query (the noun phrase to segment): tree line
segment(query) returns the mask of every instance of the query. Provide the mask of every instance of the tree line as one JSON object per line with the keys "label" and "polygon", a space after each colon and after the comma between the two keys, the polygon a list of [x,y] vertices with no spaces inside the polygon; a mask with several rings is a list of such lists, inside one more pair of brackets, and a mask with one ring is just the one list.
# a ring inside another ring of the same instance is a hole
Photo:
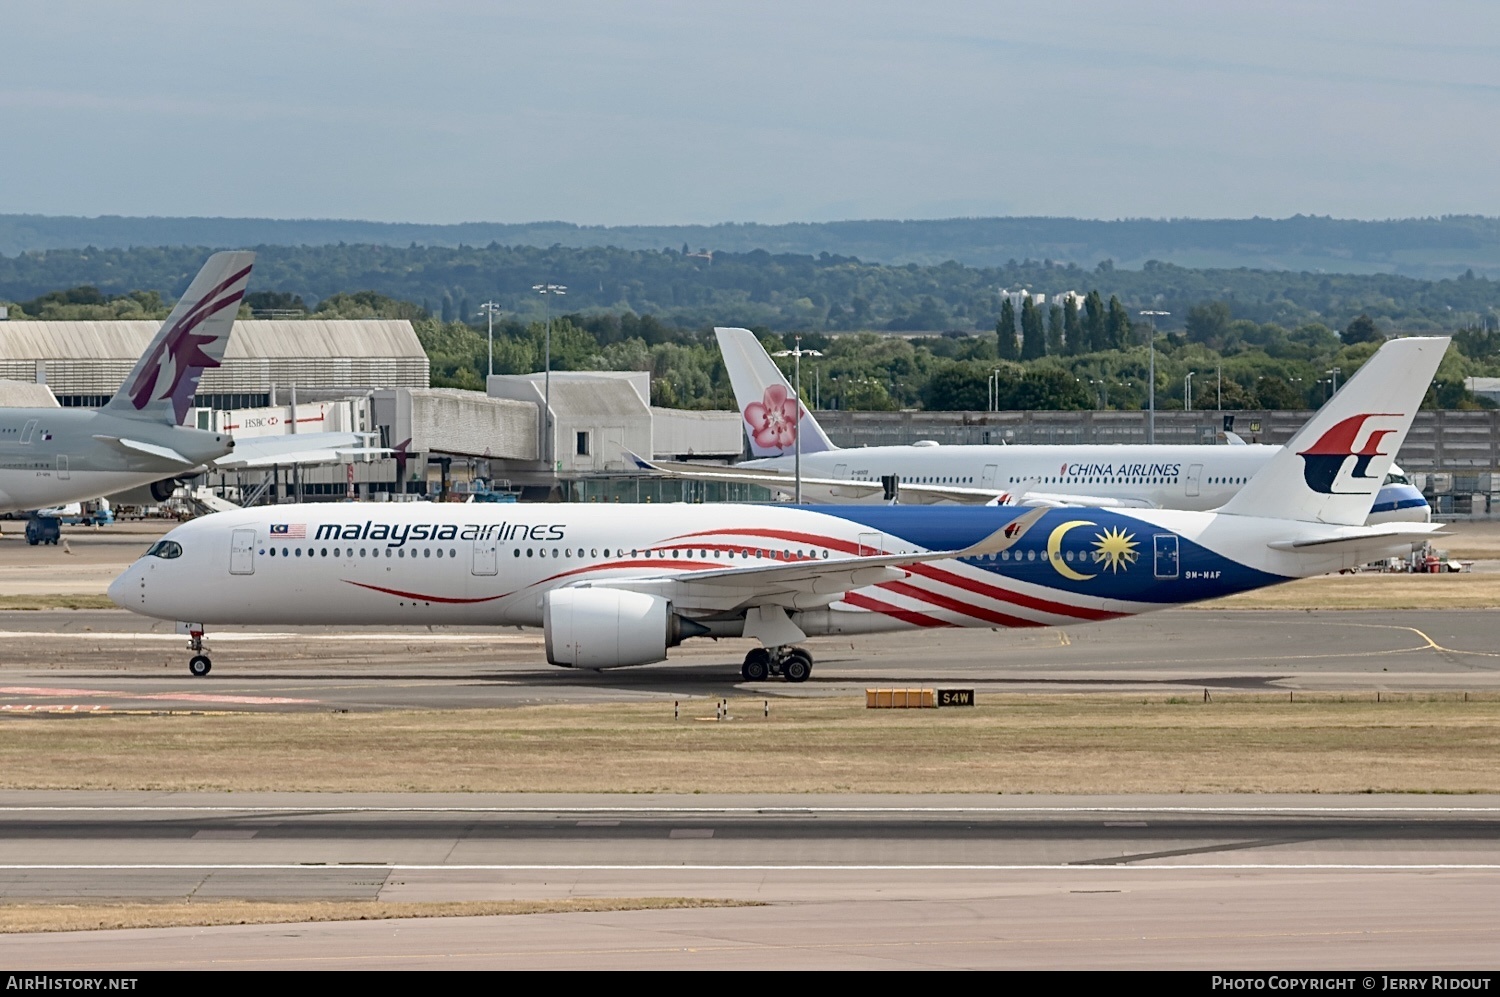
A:
{"label": "tree line", "polygon": [[[1500,281],[1470,274],[1442,280],[1422,280],[1385,274],[1333,274],[1237,269],[1195,269],[1154,262],[1130,270],[1102,260],[1092,268],[1046,260],[1013,260],[995,267],[870,263],[849,255],[697,251],[687,246],[649,250],[490,245],[479,247],[347,245],[260,246],[252,288],[296,296],[313,305],[335,294],[365,290],[418,305],[443,321],[471,321],[486,300],[524,319],[542,317],[543,303],[531,286],[544,281],[567,285],[564,307],[573,312],[651,315],[676,326],[735,325],[787,332],[971,332],[993,328],[1006,291],[1053,295],[1097,289],[1105,302],[1116,297],[1129,316],[1146,309],[1170,313],[1157,324],[1165,331],[1183,328],[1190,308],[1222,300],[1237,319],[1292,328],[1315,321],[1337,329],[1365,313],[1386,333],[1449,330],[1492,322],[1500,315]],[[90,285],[111,296],[144,289],[179,296],[211,250],[191,247],[59,250],[0,256],[0,300],[28,301],[60,288]]]}
{"label": "tree line", "polygon": [[[803,363],[803,392],[810,405],[867,410],[1103,409],[1133,410],[1145,407],[1154,346],[1156,403],[1162,410],[1185,407],[1191,382],[1198,409],[1308,409],[1317,407],[1376,350],[1386,336],[1372,316],[1357,315],[1338,331],[1316,321],[1288,327],[1241,317],[1229,302],[1215,299],[1187,308],[1179,328],[1160,328],[1152,316],[1133,315],[1118,296],[1092,288],[1084,296],[1045,306],[1026,296],[1018,310],[1006,296],[990,331],[913,335],[882,333],[785,332],[765,326],[752,326],[771,352],[797,344],[824,354]],[[515,374],[541,370],[549,341],[553,368],[561,370],[637,370],[651,372],[653,404],[687,408],[733,408],[733,396],[710,325],[689,326],[638,312],[566,311],[547,322],[524,314],[500,313],[494,321],[492,350],[488,320],[475,313],[464,319],[433,314],[429,305],[366,291],[333,293],[311,304],[298,293],[260,289],[245,296],[240,317],[383,318],[410,320],[430,360],[434,385],[480,390],[486,373]],[[168,298],[154,290],[113,293],[83,285],[14,303],[12,317],[52,320],[162,319],[169,310]],[[1489,406],[1464,388],[1466,376],[1500,376],[1500,326],[1475,322],[1457,331],[1427,404],[1451,409]]]}

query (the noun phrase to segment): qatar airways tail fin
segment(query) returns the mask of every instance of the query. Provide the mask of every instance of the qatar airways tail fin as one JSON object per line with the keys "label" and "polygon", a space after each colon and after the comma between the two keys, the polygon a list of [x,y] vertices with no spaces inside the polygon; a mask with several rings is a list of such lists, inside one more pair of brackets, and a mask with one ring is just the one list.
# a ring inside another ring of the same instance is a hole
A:
{"label": "qatar airways tail fin", "polygon": [[217,253],[210,257],[188,288],[126,380],[104,408],[111,414],[140,421],[181,425],[190,407],[204,369],[220,367],[238,309],[247,285],[255,253],[238,251]]}
{"label": "qatar airways tail fin", "polygon": [[1447,337],[1412,337],[1388,341],[1307,424],[1218,511],[1222,513],[1344,525],[1364,525],[1392,463],[1401,447],[1450,341]]}
{"label": "qatar airways tail fin", "polygon": [[791,387],[754,335],[748,329],[715,327],[715,332],[743,420],[752,455],[756,457],[772,457],[794,454],[797,439],[801,435],[801,452],[805,454],[837,450],[809,411],[793,400]]}

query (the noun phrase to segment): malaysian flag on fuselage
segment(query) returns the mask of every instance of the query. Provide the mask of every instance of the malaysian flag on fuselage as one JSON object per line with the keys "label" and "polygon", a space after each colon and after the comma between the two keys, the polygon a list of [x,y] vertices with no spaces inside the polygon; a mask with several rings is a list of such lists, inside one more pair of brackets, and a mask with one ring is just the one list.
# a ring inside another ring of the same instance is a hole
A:
{"label": "malaysian flag on fuselage", "polygon": [[270,534],[273,538],[292,539],[306,539],[306,525],[302,523],[293,523],[291,524],[271,524],[270,529]]}

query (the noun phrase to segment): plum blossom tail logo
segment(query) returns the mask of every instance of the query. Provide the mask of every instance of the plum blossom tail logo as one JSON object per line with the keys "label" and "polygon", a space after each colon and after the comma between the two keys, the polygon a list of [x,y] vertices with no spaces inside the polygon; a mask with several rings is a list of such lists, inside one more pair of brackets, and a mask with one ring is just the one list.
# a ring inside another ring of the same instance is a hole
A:
{"label": "plum blossom tail logo", "polygon": [[[1334,425],[1306,450],[1298,452],[1304,460],[1304,477],[1309,489],[1326,494],[1366,494],[1381,483],[1380,478],[1367,473],[1371,461],[1377,456],[1388,456],[1379,449],[1385,437],[1397,433],[1397,429],[1372,429],[1364,437],[1362,444],[1356,449],[1366,422],[1375,418],[1403,419],[1402,415],[1391,413],[1368,413],[1347,418]],[[1335,485],[1350,457],[1356,458],[1345,481],[1352,484],[1369,482],[1372,487],[1335,490]]]}
{"label": "plum blossom tail logo", "polygon": [[214,342],[218,336],[201,334],[196,331],[205,321],[227,309],[236,310],[245,293],[245,283],[252,268],[247,266],[218,284],[176,321],[154,348],[129,391],[130,400],[138,411],[158,401],[171,400],[178,424],[184,419],[203,370],[221,366],[220,360],[204,352],[203,347]]}
{"label": "plum blossom tail logo", "polygon": [[756,446],[765,450],[784,451],[794,445],[797,436],[798,405],[784,386],[775,383],[766,388],[761,401],[749,403],[743,411],[743,417],[748,426],[751,439]]}

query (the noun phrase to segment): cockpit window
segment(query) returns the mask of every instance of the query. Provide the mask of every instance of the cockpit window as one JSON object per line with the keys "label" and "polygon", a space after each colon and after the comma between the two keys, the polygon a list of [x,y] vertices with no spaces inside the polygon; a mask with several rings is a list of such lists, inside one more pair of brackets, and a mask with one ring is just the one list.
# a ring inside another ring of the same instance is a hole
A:
{"label": "cockpit window", "polygon": [[1397,472],[1387,473],[1384,484],[1402,484],[1409,485],[1410,481],[1404,474]]}
{"label": "cockpit window", "polygon": [[168,540],[162,540],[152,545],[147,552],[147,556],[153,556],[165,559],[173,559],[182,555],[182,547],[176,542]]}

